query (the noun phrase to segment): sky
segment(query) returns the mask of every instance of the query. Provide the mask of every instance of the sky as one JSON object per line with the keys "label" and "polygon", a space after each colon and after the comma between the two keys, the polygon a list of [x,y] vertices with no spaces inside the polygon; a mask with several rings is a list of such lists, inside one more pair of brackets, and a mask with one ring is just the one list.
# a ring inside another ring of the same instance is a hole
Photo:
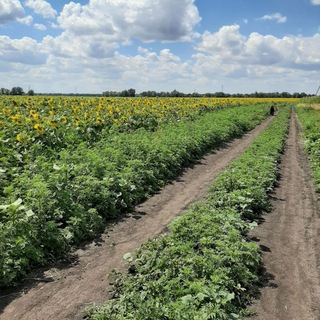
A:
{"label": "sky", "polygon": [[229,93],[278,92],[315,94],[320,84],[320,0],[131,0],[83,0],[74,2],[57,0],[0,0],[0,87],[9,89],[19,86],[26,92],[31,89],[36,93],[101,93],[105,91],[120,91],[132,88],[138,93],[145,91],[169,92],[176,90],[186,93],[224,92]]}

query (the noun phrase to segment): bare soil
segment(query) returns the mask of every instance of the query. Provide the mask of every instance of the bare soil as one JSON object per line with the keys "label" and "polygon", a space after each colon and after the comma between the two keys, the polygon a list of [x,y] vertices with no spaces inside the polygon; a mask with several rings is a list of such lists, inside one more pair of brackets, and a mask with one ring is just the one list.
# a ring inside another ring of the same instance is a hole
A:
{"label": "bare soil", "polygon": [[252,231],[251,235],[260,245],[263,255],[263,272],[264,284],[259,293],[258,298],[250,308],[257,313],[249,320],[320,320],[320,219],[319,208],[313,182],[310,173],[309,163],[303,151],[303,146],[300,136],[300,127],[294,114],[291,119],[291,123],[286,150],[282,158],[279,185],[273,197],[273,209],[271,213],[264,215],[264,222]]}
{"label": "bare soil", "polygon": [[[48,269],[38,270],[29,275],[29,279],[16,287],[0,292],[0,320],[18,320],[81,319],[86,306],[103,303],[109,296],[109,288],[108,274],[114,269],[126,271],[127,266],[122,257],[126,252],[132,252],[150,238],[155,237],[165,230],[170,221],[182,213],[191,203],[201,200],[207,193],[214,179],[221,172],[252,143],[253,139],[272,121],[271,117],[242,138],[235,140],[221,149],[204,157],[197,165],[188,169],[175,181],[165,187],[157,194],[142,204],[136,207],[135,211],[112,223],[100,237],[78,249],[70,257],[69,261],[64,261]],[[265,287],[261,288],[260,299],[252,306],[257,312],[256,319],[284,319],[315,320],[320,313],[317,301],[320,302],[319,283],[319,216],[316,197],[307,165],[308,163],[297,143],[297,126],[294,117],[287,150],[282,163],[280,186],[275,196],[274,211],[265,217],[266,221],[256,228],[252,237],[259,242],[264,252],[263,256],[265,268]]]}

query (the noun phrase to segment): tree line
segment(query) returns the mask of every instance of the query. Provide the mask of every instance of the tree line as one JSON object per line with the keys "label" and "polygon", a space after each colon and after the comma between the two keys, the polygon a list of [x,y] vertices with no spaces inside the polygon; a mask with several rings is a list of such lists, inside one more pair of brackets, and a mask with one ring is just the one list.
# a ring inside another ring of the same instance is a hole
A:
{"label": "tree line", "polygon": [[[137,96],[146,97],[215,97],[230,98],[228,97],[243,98],[249,97],[258,98],[303,98],[313,96],[304,92],[300,93],[296,92],[292,94],[288,92],[261,92],[247,93],[243,94],[241,93],[231,94],[223,92],[207,93],[201,94],[196,92],[190,93],[185,93],[174,90],[170,92],[166,92],[162,91],[161,92],[153,91],[144,91],[138,94],[137,94],[135,89],[131,88],[127,90],[117,91],[105,91],[101,94],[77,93],[61,94],[63,93],[55,94],[49,93],[36,95],[54,95],[77,96],[94,96],[117,97],[133,97]],[[35,91],[29,89],[27,93],[20,87],[13,87],[11,90],[3,88],[0,89],[0,95],[28,95],[32,96],[35,95]]]}
{"label": "tree line", "polygon": [[[19,87],[14,87],[10,90],[5,88],[1,88],[0,91],[0,95],[25,95],[23,88]],[[34,91],[29,89],[27,93],[29,95],[34,95]]]}
{"label": "tree line", "polygon": [[190,94],[190,93],[187,94],[174,90],[170,92],[143,91],[139,94],[140,96],[151,97],[218,97],[227,98],[231,97],[242,98],[250,97],[259,98],[303,98],[309,96],[313,96],[307,94],[304,92],[300,93],[296,92],[292,94],[285,92],[261,92],[247,93],[243,94],[241,93],[231,94],[222,92],[208,93],[201,94],[196,92]]}

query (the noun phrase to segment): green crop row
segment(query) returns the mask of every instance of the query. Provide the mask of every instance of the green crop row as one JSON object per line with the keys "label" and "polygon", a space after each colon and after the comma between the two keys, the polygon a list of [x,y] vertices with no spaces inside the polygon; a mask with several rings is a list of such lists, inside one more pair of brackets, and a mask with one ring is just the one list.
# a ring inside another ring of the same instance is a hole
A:
{"label": "green crop row", "polygon": [[252,219],[271,207],[268,195],[273,188],[277,179],[277,165],[284,147],[291,112],[291,108],[286,107],[275,118],[271,124],[254,142],[214,183],[206,200],[191,206],[185,214],[175,220],[169,227],[169,232],[146,243],[133,254],[127,253],[124,258],[129,261],[128,274],[114,272],[114,292],[112,298],[102,306],[89,308],[86,314],[88,319],[95,320],[146,319],[150,320],[211,319],[240,319],[245,313],[245,306],[249,299],[253,286],[257,284],[260,259],[258,244],[246,240],[246,235],[249,229],[256,225]]}
{"label": "green crop row", "polygon": [[142,128],[130,133],[114,133],[93,145],[83,142],[71,151],[64,149],[51,158],[40,154],[32,161],[21,158],[20,167],[1,170],[0,211],[0,286],[8,285],[22,277],[26,271],[35,266],[44,264],[65,254],[72,246],[102,230],[106,220],[116,216],[128,210],[163,186],[167,181],[177,176],[182,169],[209,150],[251,129],[268,115],[268,105],[263,106],[243,106],[236,108],[228,108],[204,114],[194,119],[166,124],[154,131],[148,131]]}
{"label": "green crop row", "polygon": [[302,125],[303,134],[304,138],[305,148],[310,160],[315,181],[316,187],[317,192],[320,192],[320,110],[316,110],[309,107],[297,107],[296,112],[300,121]]}

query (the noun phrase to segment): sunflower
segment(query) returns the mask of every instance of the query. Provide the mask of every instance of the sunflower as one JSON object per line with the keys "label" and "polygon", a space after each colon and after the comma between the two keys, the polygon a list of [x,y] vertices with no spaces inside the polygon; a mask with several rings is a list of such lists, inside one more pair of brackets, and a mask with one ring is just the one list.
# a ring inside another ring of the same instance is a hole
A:
{"label": "sunflower", "polygon": [[96,124],[103,124],[104,122],[102,118],[98,117],[96,120]]}
{"label": "sunflower", "polygon": [[64,116],[62,116],[61,119],[65,125],[66,124],[68,123],[68,119]]}
{"label": "sunflower", "polygon": [[22,143],[23,139],[23,135],[20,133],[16,136],[16,140],[21,143]]}
{"label": "sunflower", "polygon": [[34,130],[35,128],[40,134],[44,134],[44,131],[45,133],[43,126],[42,128],[39,124],[35,124],[34,126]]}
{"label": "sunflower", "polygon": [[39,115],[35,112],[37,111],[31,110],[30,109],[29,114],[37,121],[41,120],[39,119]]}
{"label": "sunflower", "polygon": [[59,126],[57,122],[54,122],[50,121],[49,124],[50,125],[54,127],[58,127]]}

